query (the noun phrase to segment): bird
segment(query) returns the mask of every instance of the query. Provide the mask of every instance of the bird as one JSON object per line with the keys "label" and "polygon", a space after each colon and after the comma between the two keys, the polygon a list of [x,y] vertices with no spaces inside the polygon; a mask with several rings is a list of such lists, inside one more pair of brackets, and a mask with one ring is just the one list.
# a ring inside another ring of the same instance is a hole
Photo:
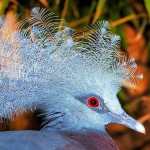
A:
{"label": "bird", "polygon": [[[113,140],[105,130],[106,126],[112,123],[124,125],[140,133],[145,133],[145,129],[143,125],[128,115],[122,108],[117,97],[117,95],[122,86],[133,89],[135,88],[137,82],[143,78],[142,73],[137,72],[137,66],[133,57],[128,57],[126,53],[121,52],[121,40],[119,35],[116,35],[111,32],[111,27],[107,21],[98,21],[86,27],[86,32],[83,34],[69,27],[65,21],[60,19],[53,13],[49,13],[48,9],[35,7],[31,11],[30,16],[18,23],[17,21],[18,15],[9,14],[0,18],[0,117],[2,122],[6,118],[13,119],[14,115],[20,115],[27,109],[36,109],[41,111],[39,115],[42,119],[41,130],[37,131],[30,130],[20,131],[6,131],[0,132],[0,150],[7,150],[11,148],[13,150],[24,150],[28,149],[33,150],[117,150],[119,149]],[[83,39],[77,39],[80,35]]]}

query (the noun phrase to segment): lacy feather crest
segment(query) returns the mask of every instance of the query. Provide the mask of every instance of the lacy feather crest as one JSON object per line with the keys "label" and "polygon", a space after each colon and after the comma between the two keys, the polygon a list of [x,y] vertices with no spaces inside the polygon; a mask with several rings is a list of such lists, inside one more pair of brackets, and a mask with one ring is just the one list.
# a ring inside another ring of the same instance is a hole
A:
{"label": "lacy feather crest", "polygon": [[[50,100],[46,98],[54,93],[57,94],[62,92],[73,93],[85,91],[89,90],[93,91],[97,88],[104,89],[110,88],[110,90],[116,94],[121,86],[131,85],[129,87],[135,88],[136,80],[138,81],[144,77],[141,73],[137,74],[136,72],[137,66],[133,57],[127,58],[126,54],[119,52],[120,46],[120,37],[117,35],[113,35],[110,31],[110,24],[106,21],[100,21],[87,27],[87,31],[88,33],[82,41],[75,40],[78,35],[73,29],[69,28],[65,22],[61,20],[53,13],[48,13],[48,11],[44,9],[35,8],[31,11],[31,15],[25,20],[19,23],[16,23],[17,16],[11,15],[7,15],[5,20],[3,16],[0,20],[0,95],[0,116],[11,116],[12,111],[24,110],[27,108],[31,108],[39,103],[48,103]],[[23,26],[29,22],[29,27],[23,30]],[[62,26],[59,26],[60,22]]]}

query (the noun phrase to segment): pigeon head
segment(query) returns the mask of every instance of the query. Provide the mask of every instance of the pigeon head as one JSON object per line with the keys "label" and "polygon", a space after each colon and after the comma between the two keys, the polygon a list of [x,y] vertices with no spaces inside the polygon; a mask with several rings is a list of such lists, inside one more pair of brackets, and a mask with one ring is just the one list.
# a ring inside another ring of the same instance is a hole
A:
{"label": "pigeon head", "polygon": [[[1,24],[0,36],[1,56],[1,85],[0,99],[1,103],[0,109],[1,111],[0,116],[11,116],[12,112],[19,112],[27,108],[38,107],[43,110],[43,114],[45,117],[43,123],[43,130],[47,129],[80,131],[85,130],[93,130],[106,133],[104,127],[111,123],[116,123],[124,125],[137,131],[143,133],[145,132],[143,125],[127,115],[121,107],[117,97],[117,94],[122,86],[129,86],[134,89],[136,81],[142,78],[142,74],[136,74],[137,66],[133,57],[127,58],[126,54],[119,52],[120,46],[120,37],[117,35],[113,35],[110,31],[110,24],[106,21],[100,21],[87,27],[87,33],[81,42],[76,39],[77,33],[68,27],[63,23],[62,30],[58,30],[58,18],[53,13],[47,14],[47,10],[36,8],[31,11],[31,15],[27,20],[30,24],[28,28],[24,30],[19,29],[26,22],[24,21],[20,24],[15,24],[16,17],[7,16],[11,19]],[[8,31],[13,27],[16,28],[8,35]]]}
{"label": "pigeon head", "polygon": [[[89,60],[86,55],[85,57],[79,54],[75,57],[70,59],[73,61],[67,62],[67,66],[62,65],[68,68],[63,68],[61,75],[59,78],[59,82],[53,80],[53,84],[50,89],[54,90],[51,95],[50,101],[54,101],[52,105],[49,105],[53,107],[46,106],[45,110],[48,112],[54,112],[55,115],[47,114],[45,120],[49,120],[45,127],[48,129],[52,129],[52,128],[56,129],[77,131],[86,130],[93,130],[105,133],[105,127],[112,123],[121,124],[126,126],[141,133],[145,133],[145,130],[142,124],[138,122],[125,113],[121,106],[117,97],[117,94],[120,88],[117,82],[117,74],[115,77],[114,72],[103,70],[101,70],[101,66],[95,65],[93,60]],[[76,61],[81,63],[75,63]],[[65,70],[68,73],[64,73]],[[69,69],[68,67],[69,63]]]}

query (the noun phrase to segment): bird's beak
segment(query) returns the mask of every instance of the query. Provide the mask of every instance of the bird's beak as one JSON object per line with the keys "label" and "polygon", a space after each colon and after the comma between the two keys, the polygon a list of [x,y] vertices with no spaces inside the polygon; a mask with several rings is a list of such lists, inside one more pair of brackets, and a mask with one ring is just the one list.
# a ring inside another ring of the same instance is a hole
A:
{"label": "bird's beak", "polygon": [[138,132],[145,134],[145,128],[142,124],[131,117],[124,112],[122,113],[124,114],[118,115],[117,113],[117,115],[113,113],[111,113],[112,120],[112,124],[113,123],[121,124],[130,128]]}

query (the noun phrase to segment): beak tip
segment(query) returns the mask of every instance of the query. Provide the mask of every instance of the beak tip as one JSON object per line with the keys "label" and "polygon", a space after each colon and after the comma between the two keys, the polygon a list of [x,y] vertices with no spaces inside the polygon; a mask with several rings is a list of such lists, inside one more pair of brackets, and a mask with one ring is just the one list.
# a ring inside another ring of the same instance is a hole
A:
{"label": "beak tip", "polygon": [[146,134],[145,128],[141,123],[137,123],[139,124],[136,124],[136,128],[138,132],[145,134]]}

